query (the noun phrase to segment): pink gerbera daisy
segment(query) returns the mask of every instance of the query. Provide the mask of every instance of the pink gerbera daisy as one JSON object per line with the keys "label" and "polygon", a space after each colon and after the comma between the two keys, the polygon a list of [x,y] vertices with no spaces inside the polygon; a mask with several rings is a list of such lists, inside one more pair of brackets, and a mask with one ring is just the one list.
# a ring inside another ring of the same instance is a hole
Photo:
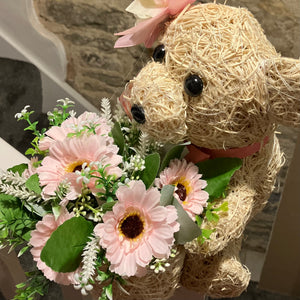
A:
{"label": "pink gerbera daisy", "polygon": [[[82,182],[77,180],[78,176],[76,173],[77,170],[81,170],[84,163],[88,165],[92,162],[100,162],[102,166],[108,165],[105,170],[108,175],[114,175],[119,178],[122,174],[122,170],[118,166],[122,161],[121,156],[117,155],[118,147],[112,144],[107,144],[107,137],[95,135],[87,136],[85,135],[77,138],[67,138],[62,141],[57,141],[50,147],[49,155],[44,158],[39,168],[36,169],[39,176],[40,184],[44,186],[43,191],[45,197],[54,195],[59,185],[63,182],[68,182],[70,185],[70,191],[66,198],[69,200],[74,200],[81,192],[82,186]],[[98,192],[95,189],[95,180],[91,180],[87,186],[94,192]]]}
{"label": "pink gerbera daisy", "polygon": [[174,233],[179,230],[179,223],[176,222],[177,218],[177,212],[174,206],[169,206],[165,207],[160,205],[160,193],[157,188],[146,189],[143,181],[131,181],[128,186],[123,186],[118,189],[116,194],[119,201],[113,207],[113,211],[106,212],[103,218],[103,223],[97,224],[94,230],[96,235],[100,237],[100,245],[106,249],[106,256],[110,263],[110,270],[122,276],[143,276],[146,272],[146,267],[154,257],[159,258],[168,258],[170,254],[170,250],[174,242]]}
{"label": "pink gerbera daisy", "polygon": [[78,270],[72,272],[64,273],[60,272],[56,272],[49,267],[41,260],[40,256],[43,249],[51,235],[57,228],[67,220],[73,217],[75,215],[71,214],[64,210],[56,220],[54,215],[50,214],[45,215],[41,221],[37,222],[36,229],[31,232],[31,238],[29,242],[33,247],[30,251],[33,256],[33,260],[37,262],[37,267],[44,273],[45,277],[60,284],[67,285],[76,283],[73,277]]}
{"label": "pink gerbera daisy", "polygon": [[85,112],[78,117],[71,117],[66,120],[59,126],[52,126],[49,130],[45,132],[46,137],[41,140],[38,147],[42,150],[46,150],[57,141],[63,141],[67,137],[69,133],[75,133],[81,130],[86,126],[90,128],[95,128],[95,135],[102,135],[106,136],[111,131],[111,127],[107,123],[106,119],[92,112]]}
{"label": "pink gerbera daisy", "polygon": [[209,196],[207,192],[203,190],[207,184],[205,180],[201,180],[202,175],[198,173],[198,168],[195,164],[191,163],[187,163],[186,160],[181,160],[175,159],[170,162],[169,167],[165,169],[160,173],[160,177],[156,179],[155,184],[160,188],[165,185],[175,185],[174,197],[180,202],[185,210],[190,216],[195,221],[195,215],[198,215],[202,213],[204,207],[206,207]]}

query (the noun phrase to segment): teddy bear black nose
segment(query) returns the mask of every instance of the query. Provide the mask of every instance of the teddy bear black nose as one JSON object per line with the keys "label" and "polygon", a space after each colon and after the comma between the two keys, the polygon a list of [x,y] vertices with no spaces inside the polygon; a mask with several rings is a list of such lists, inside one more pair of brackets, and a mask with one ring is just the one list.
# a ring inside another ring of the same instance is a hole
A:
{"label": "teddy bear black nose", "polygon": [[145,116],[144,110],[142,106],[135,104],[134,104],[131,109],[131,113],[135,121],[140,124],[144,124],[145,122],[146,121]]}
{"label": "teddy bear black nose", "polygon": [[190,75],[186,78],[184,86],[184,89],[187,94],[192,97],[196,97],[200,95],[202,93],[203,87],[203,82],[201,78],[197,75],[194,74]]}

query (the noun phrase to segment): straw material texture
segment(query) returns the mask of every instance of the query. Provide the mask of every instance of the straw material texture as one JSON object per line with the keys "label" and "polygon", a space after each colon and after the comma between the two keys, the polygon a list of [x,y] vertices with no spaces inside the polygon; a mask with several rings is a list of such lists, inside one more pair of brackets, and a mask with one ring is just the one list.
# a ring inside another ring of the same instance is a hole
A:
{"label": "straw material texture", "polygon": [[[116,300],[166,300],[170,298],[174,294],[175,290],[179,287],[179,283],[184,260],[185,254],[183,247],[178,247],[176,257],[167,259],[171,266],[167,267],[165,272],[161,272],[157,274],[152,270],[149,269],[147,274],[143,277],[136,277],[134,276],[126,279],[127,284],[122,287],[129,293],[127,294],[121,291],[116,283],[113,287],[113,299]],[[95,285],[93,291],[92,291],[94,299],[98,299],[98,298],[102,291],[100,286]]]}
{"label": "straw material texture", "polygon": [[207,295],[214,298],[237,297],[247,288],[250,278],[250,273],[248,269],[242,266],[239,260],[238,254],[241,244],[241,239],[230,242],[224,250],[217,255],[208,257],[200,256],[196,249],[188,253],[186,257],[186,261],[184,265],[184,271],[181,280],[182,284],[187,288]]}
{"label": "straw material texture", "polygon": [[[243,232],[247,223],[264,207],[274,186],[277,174],[283,163],[283,158],[275,132],[277,125],[300,126],[300,61],[295,59],[282,58],[267,39],[260,25],[248,10],[214,3],[189,6],[178,16],[168,23],[159,43],[164,44],[166,53],[163,62],[150,61],[131,82],[127,100],[130,105],[137,104],[143,108],[145,113],[145,122],[140,128],[158,140],[174,143],[189,141],[197,146],[212,149],[242,148],[268,139],[267,143],[256,153],[243,159],[243,165],[233,176],[228,189],[226,198],[217,200],[216,206],[228,201],[228,212],[221,214],[218,224],[211,224],[205,218],[202,228],[215,229],[210,238],[201,245],[195,240],[185,245],[186,256],[181,281],[183,286],[214,298],[235,297],[241,294],[247,287],[250,277],[249,271],[239,263],[238,255]],[[203,92],[198,96],[191,97],[184,90],[186,79],[191,75],[198,75],[203,83]]]}

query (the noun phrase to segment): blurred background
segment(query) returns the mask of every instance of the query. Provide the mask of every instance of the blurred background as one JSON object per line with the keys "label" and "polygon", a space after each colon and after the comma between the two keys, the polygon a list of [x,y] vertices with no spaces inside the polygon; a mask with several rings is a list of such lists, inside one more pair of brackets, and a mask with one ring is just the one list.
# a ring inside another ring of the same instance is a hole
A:
{"label": "blurred background", "polygon": [[[59,88],[63,88],[68,91],[67,96],[74,95],[84,104],[88,103],[95,110],[100,107],[101,98],[106,97],[115,102],[126,84],[150,58],[152,50],[139,46],[122,49],[114,49],[115,33],[133,26],[135,21],[132,15],[125,12],[125,8],[130,4],[132,0],[113,0],[109,1],[99,0],[24,0],[24,12],[20,1],[9,0],[16,3],[19,13],[15,9],[11,12],[14,18],[19,17],[22,22],[31,17],[33,13],[28,10],[33,7],[35,11],[34,21],[29,21],[36,31],[41,30],[41,35],[49,35],[57,46],[61,61],[65,61],[65,66],[59,76],[57,71],[48,72],[47,67],[56,62],[43,63],[43,57],[37,62],[24,52],[24,60],[22,55],[13,55],[11,51],[6,50],[6,42],[17,38],[18,34],[24,38],[25,32],[1,30],[10,27],[6,9],[15,8],[12,6],[7,8],[7,0],[0,0],[0,26],[2,21],[4,26],[0,30],[0,137],[22,153],[27,149],[30,135],[23,131],[24,125],[14,119],[14,115],[26,105],[30,105],[32,109],[36,111],[35,117],[41,125],[45,124],[45,115],[47,104],[45,106],[45,92],[55,102],[58,98]],[[242,255],[251,254],[251,260],[257,262],[257,277],[251,283],[247,291],[239,299],[293,300],[297,298],[264,291],[258,288],[257,283],[267,248],[272,228],[283,189],[288,168],[293,155],[296,140],[299,131],[290,128],[280,127],[278,136],[287,160],[279,175],[277,185],[266,208],[250,222],[246,229]],[[278,51],[284,56],[296,58],[300,58],[300,0],[228,0],[227,5],[246,7],[252,12],[261,24],[268,38]],[[60,289],[54,285],[53,290],[46,299],[63,299]],[[30,45],[42,55],[47,56],[40,43]],[[32,266],[29,258],[23,257],[22,264],[26,270]],[[18,51],[22,53],[22,44],[20,43]],[[60,82],[57,86],[52,82]],[[18,24],[18,19],[12,22]],[[5,299],[0,294],[0,300]],[[62,92],[60,98],[65,96]]]}

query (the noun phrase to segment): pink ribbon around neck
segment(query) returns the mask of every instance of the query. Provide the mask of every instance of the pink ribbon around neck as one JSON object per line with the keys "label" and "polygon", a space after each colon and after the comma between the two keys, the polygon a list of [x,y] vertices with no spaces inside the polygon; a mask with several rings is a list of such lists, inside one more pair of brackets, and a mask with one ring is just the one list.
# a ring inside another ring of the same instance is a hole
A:
{"label": "pink ribbon around neck", "polygon": [[268,143],[269,139],[268,135],[261,143],[255,143],[248,146],[239,148],[223,149],[209,149],[201,147],[198,147],[192,144],[187,146],[189,152],[185,157],[185,159],[189,162],[197,163],[209,159],[224,157],[239,158],[241,159],[252,155],[256,153],[257,152]]}
{"label": "pink ribbon around neck", "polygon": [[136,26],[122,32],[117,33],[114,35],[123,36],[117,40],[114,47],[116,48],[129,47],[143,43],[144,43],[147,48],[150,48],[156,40],[161,32],[163,28],[163,24],[171,17],[169,16],[174,16],[179,13],[188,5],[196,1],[197,0],[169,0],[167,6],[161,9],[160,13],[153,17],[140,22]]}

